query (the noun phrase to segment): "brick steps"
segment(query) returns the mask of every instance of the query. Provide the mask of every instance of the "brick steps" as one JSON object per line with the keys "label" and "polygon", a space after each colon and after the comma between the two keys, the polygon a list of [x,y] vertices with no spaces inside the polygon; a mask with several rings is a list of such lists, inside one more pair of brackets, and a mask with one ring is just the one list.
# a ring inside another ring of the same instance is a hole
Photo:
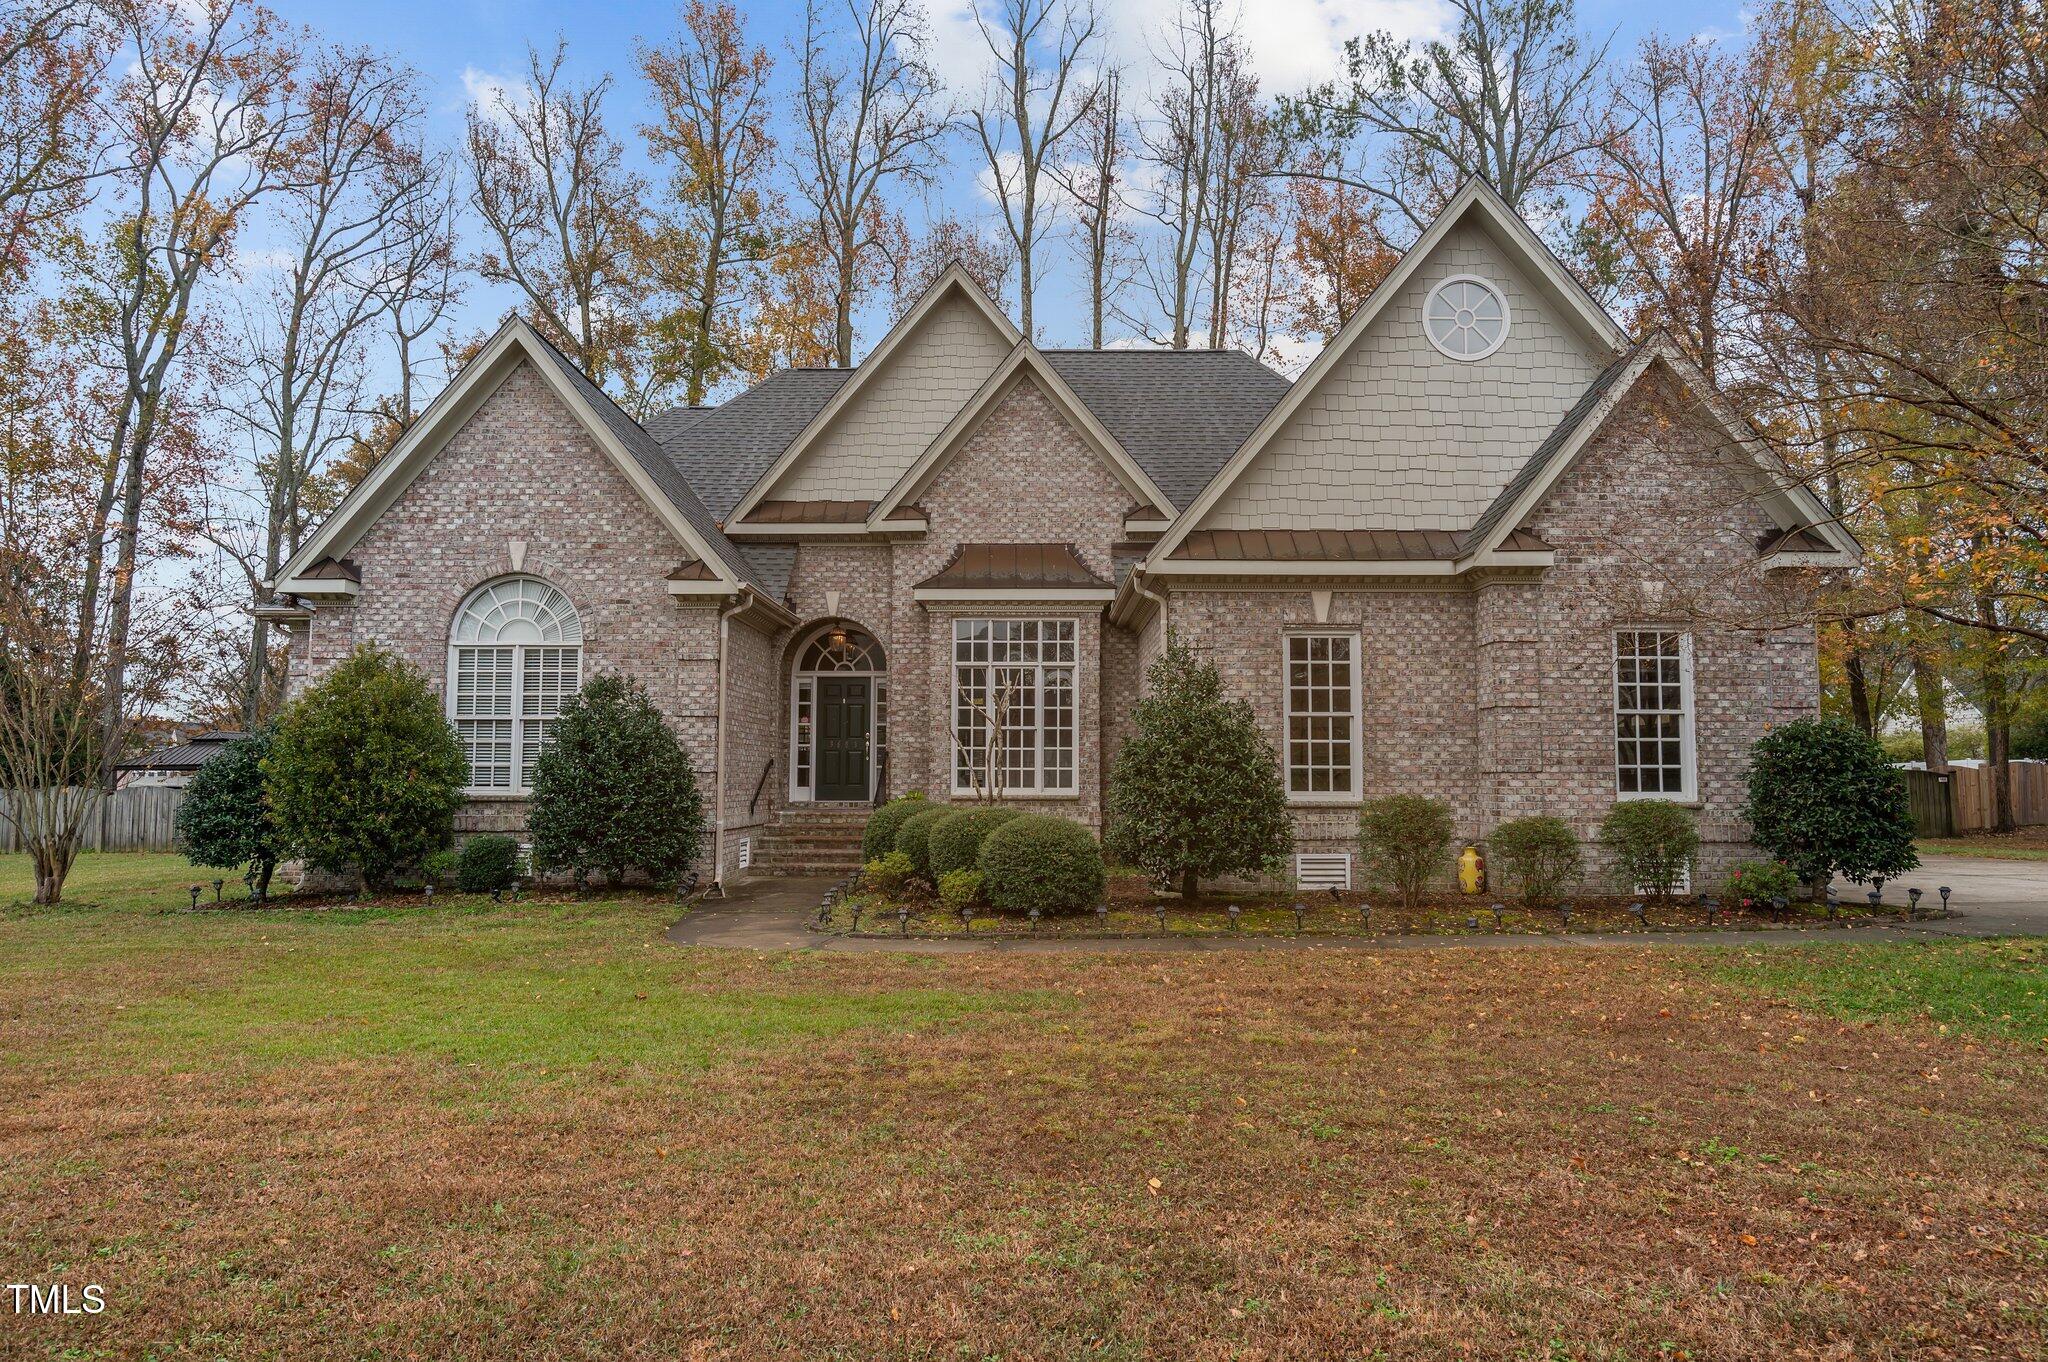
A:
{"label": "brick steps", "polygon": [[782,808],[774,821],[755,834],[752,869],[767,875],[844,875],[860,868],[861,841],[872,806],[864,805],[798,805]]}

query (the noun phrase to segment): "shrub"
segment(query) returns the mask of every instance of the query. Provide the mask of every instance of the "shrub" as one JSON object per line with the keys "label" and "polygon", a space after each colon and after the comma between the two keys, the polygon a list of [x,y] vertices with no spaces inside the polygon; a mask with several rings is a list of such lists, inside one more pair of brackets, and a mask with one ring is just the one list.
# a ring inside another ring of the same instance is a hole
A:
{"label": "shrub", "polygon": [[494,893],[511,889],[518,878],[519,846],[512,837],[498,834],[486,834],[472,837],[461,847],[457,868],[457,888],[464,893]]}
{"label": "shrub", "polygon": [[892,900],[901,894],[914,873],[914,867],[909,856],[901,851],[893,851],[868,861],[863,866],[863,877],[867,886]]}
{"label": "shrub", "polygon": [[535,872],[574,870],[580,879],[596,869],[616,884],[634,867],[658,882],[680,876],[697,854],[705,831],[702,803],[689,757],[638,681],[611,674],[595,677],[561,708],[554,740],[535,763],[529,821]]}
{"label": "shrub", "polygon": [[1798,875],[1783,862],[1747,860],[1738,863],[1731,868],[1723,883],[1722,896],[1726,903],[1736,905],[1746,900],[1752,903],[1767,903],[1774,898],[1794,899],[1802,888]]}
{"label": "shrub", "polygon": [[442,887],[449,887],[455,884],[461,860],[461,850],[452,847],[435,851],[424,858],[421,863],[422,872],[430,882]]}
{"label": "shrub", "polygon": [[895,848],[896,835],[904,821],[914,814],[923,811],[929,807],[922,792],[912,792],[882,805],[872,813],[866,823],[863,835],[862,855],[864,861],[882,857]]}
{"label": "shrub", "polygon": [[942,883],[946,875],[955,871],[972,869],[978,865],[980,849],[987,836],[996,828],[1020,815],[1021,810],[999,807],[981,807],[956,810],[933,825],[929,834],[929,863],[933,878]]}
{"label": "shrub", "polygon": [[230,742],[195,774],[176,813],[176,833],[191,864],[224,869],[255,869],[254,896],[266,898],[271,875],[285,851],[265,798],[262,762],[272,743],[268,730],[252,733]]}
{"label": "shrub", "polygon": [[1515,886],[1526,906],[1541,908],[1553,907],[1578,885],[1583,875],[1583,859],[1579,843],[1569,824],[1553,816],[1530,816],[1498,825],[1485,844],[1502,880]]}
{"label": "shrub", "polygon": [[941,903],[947,911],[956,915],[981,899],[985,875],[979,869],[959,868],[944,873],[939,882],[939,896]]}
{"label": "shrub", "polygon": [[1142,869],[1157,884],[1177,887],[1192,900],[1202,879],[1261,872],[1285,857],[1293,846],[1293,829],[1273,747],[1262,734],[1247,702],[1224,700],[1219,672],[1177,640],[1172,640],[1147,672],[1147,695],[1135,706],[1133,732],[1119,749],[1111,770],[1105,810],[1108,847],[1120,862]]}
{"label": "shrub", "polygon": [[942,805],[930,805],[912,813],[899,827],[894,848],[909,857],[915,874],[928,882],[934,879],[930,858],[930,836],[933,829],[939,822],[953,815],[953,809]]}
{"label": "shrub", "polygon": [[1613,862],[1612,876],[1624,893],[1645,892],[1667,902],[1685,880],[1697,859],[1700,838],[1692,812],[1669,800],[1643,799],[1617,802],[1603,821],[1599,839]]}
{"label": "shrub", "polygon": [[463,750],[443,711],[443,700],[416,669],[386,650],[364,644],[282,712],[261,763],[267,797],[283,845],[315,869],[332,873],[357,872],[366,885],[383,888],[399,870],[413,867],[448,841],[467,771]]}
{"label": "shrub", "polygon": [[1856,881],[1895,877],[1919,864],[1912,842],[1915,830],[1903,777],[1887,763],[1879,746],[1854,726],[1838,719],[1801,719],[1778,726],[1753,745],[1744,814],[1756,843],[1818,892],[1835,873]]}
{"label": "shrub", "polygon": [[1442,872],[1450,861],[1453,826],[1451,810],[1446,801],[1417,795],[1393,795],[1365,802],[1359,816],[1362,859],[1378,879],[1400,892],[1405,907],[1414,907],[1431,880]]}
{"label": "shrub", "polygon": [[980,864],[984,892],[992,906],[1009,911],[1026,912],[1035,907],[1045,914],[1084,911],[1100,901],[1104,890],[1105,872],[1101,848],[1087,829],[1065,818],[1025,813],[993,830],[982,844]]}

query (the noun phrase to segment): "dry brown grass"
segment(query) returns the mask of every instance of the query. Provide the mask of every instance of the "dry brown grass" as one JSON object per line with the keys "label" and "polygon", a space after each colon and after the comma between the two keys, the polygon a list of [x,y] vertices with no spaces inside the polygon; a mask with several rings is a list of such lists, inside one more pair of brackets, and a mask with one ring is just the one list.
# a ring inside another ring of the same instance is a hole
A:
{"label": "dry brown grass", "polygon": [[112,1308],[94,1320],[0,1321],[5,1356],[324,1357],[2014,1358],[2043,1355],[2048,1089],[2040,1050],[1910,1023],[1840,1024],[1716,983],[1677,951],[1352,952],[1171,958],[645,955],[645,939],[603,937],[578,950],[621,954],[687,999],[944,996],[1001,1002],[901,1028],[884,1020],[779,1044],[740,1039],[686,1066],[601,1060],[535,1069],[370,1044],[358,1057],[276,1060],[234,1036],[206,1061],[96,1046],[121,1009],[151,998],[200,1001],[255,966],[250,950],[97,950],[91,964],[0,973],[0,1168],[10,1189],[0,1219],[6,1279],[104,1283]]}

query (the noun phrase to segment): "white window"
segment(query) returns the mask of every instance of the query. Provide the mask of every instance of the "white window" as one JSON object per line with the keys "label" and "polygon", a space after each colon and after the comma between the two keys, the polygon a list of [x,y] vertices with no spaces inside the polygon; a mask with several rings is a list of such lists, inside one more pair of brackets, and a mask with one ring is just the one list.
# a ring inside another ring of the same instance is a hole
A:
{"label": "white window", "polygon": [[561,706],[580,688],[581,623],[574,609],[558,589],[536,579],[521,577],[494,582],[473,593],[457,614],[450,647],[448,710],[468,758],[470,791],[515,794],[529,791],[535,761],[555,735]]}
{"label": "white window", "polygon": [[1669,629],[1631,628],[1615,632],[1614,678],[1617,790],[1621,799],[1648,798],[1693,799],[1695,790],[1694,727],[1691,638],[1685,633]]}
{"label": "white window", "polygon": [[1509,325],[1509,310],[1503,295],[1493,283],[1475,276],[1461,275],[1442,280],[1426,297],[1423,312],[1425,331],[1432,345],[1446,356],[1459,361],[1475,361],[1493,354],[1505,341]]}
{"label": "white window", "polygon": [[1357,799],[1361,783],[1359,640],[1357,634],[1290,634],[1286,639],[1286,760],[1289,797],[1299,801]]}
{"label": "white window", "polygon": [[954,623],[954,793],[994,790],[1015,793],[1064,793],[1076,790],[1076,621],[1069,619],[961,619]]}

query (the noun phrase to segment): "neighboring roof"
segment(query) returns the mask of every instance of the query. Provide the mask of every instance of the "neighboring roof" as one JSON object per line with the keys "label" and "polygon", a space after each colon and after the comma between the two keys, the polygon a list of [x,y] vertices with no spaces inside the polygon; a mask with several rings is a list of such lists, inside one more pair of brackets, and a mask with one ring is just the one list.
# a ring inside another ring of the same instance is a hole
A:
{"label": "neighboring roof", "polygon": [[227,744],[246,736],[242,731],[217,731],[194,736],[186,741],[159,748],[118,764],[118,769],[172,769],[195,770],[220,754]]}
{"label": "neighboring roof", "polygon": [[915,585],[919,588],[941,588],[959,590],[1015,590],[1038,588],[1106,587],[1111,585],[1082,563],[1071,543],[972,543],[959,545],[953,556],[939,572]]}
{"label": "neighboring roof", "polygon": [[[1177,559],[1225,561],[1347,561],[1351,562],[1455,560],[1460,554],[1460,537],[1458,532],[1441,530],[1369,530],[1307,529],[1299,530],[1203,530],[1190,533],[1170,557]],[[1517,551],[1543,551],[1551,547],[1528,533],[1517,533],[1505,547]]]}
{"label": "neighboring roof", "polygon": [[1463,537],[1465,547],[1475,547],[1482,543],[1504,515],[1529,487],[1541,479],[1549,465],[1571,441],[1575,433],[1600,409],[1607,394],[1636,361],[1643,348],[1640,344],[1626,350],[1603,369],[1516,474],[1489,505]]}
{"label": "neighboring roof", "polygon": [[724,534],[719,523],[680,470],[650,433],[620,408],[598,385],[535,329],[531,334],[540,341],[540,350],[558,365],[571,385],[687,520],[693,530],[703,537],[724,564],[758,589],[763,587],[733,543]]}
{"label": "neighboring roof", "polygon": [[1174,505],[1182,510],[1189,505],[1288,390],[1290,381],[1239,350],[1046,350],[1043,356]]}
{"label": "neighboring roof", "polygon": [[659,414],[649,419],[646,427],[710,509],[720,520],[728,519],[743,497],[852,375],[854,370],[805,368],[779,371],[720,406],[709,410],[682,408]]}

